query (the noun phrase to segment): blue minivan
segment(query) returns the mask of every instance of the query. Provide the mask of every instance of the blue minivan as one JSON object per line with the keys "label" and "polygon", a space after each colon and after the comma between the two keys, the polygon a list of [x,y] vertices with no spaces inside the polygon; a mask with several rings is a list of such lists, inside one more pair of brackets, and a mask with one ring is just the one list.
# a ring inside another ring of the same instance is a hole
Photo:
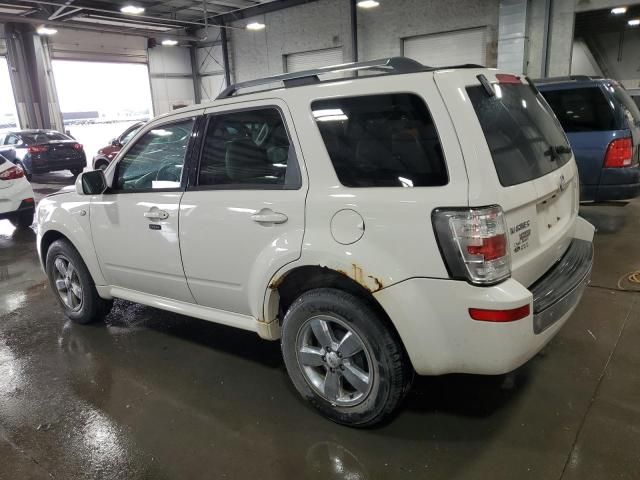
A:
{"label": "blue minivan", "polygon": [[627,200],[640,195],[640,110],[636,104],[622,86],[613,80],[580,76],[553,78],[536,81],[536,86],[552,108],[568,137],[577,162],[581,185],[581,201],[591,201]]}

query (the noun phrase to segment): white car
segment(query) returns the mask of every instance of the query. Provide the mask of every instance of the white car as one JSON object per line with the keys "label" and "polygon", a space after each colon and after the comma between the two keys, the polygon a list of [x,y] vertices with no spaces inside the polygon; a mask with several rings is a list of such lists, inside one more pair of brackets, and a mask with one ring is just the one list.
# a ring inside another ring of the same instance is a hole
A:
{"label": "white car", "polygon": [[[330,419],[351,426],[374,425],[397,408],[414,376],[452,373],[499,374],[511,371],[530,359],[555,335],[574,310],[591,275],[594,227],[578,216],[579,186],[576,164],[563,131],[546,103],[529,80],[479,67],[432,69],[402,57],[285,75],[231,86],[214,103],[189,107],[152,120],[139,131],[105,171],[86,172],[77,179],[76,191],[46,197],[38,207],[38,248],[45,271],[67,317],[79,323],[93,322],[107,313],[115,297],[255,332],[267,340],[280,340],[287,370],[299,393]],[[321,82],[322,74],[361,71],[358,78],[340,77]]]}
{"label": "white car", "polygon": [[7,219],[17,227],[22,228],[28,228],[33,224],[35,208],[34,197],[34,193],[30,184],[27,180],[23,170],[0,155],[0,220]]}

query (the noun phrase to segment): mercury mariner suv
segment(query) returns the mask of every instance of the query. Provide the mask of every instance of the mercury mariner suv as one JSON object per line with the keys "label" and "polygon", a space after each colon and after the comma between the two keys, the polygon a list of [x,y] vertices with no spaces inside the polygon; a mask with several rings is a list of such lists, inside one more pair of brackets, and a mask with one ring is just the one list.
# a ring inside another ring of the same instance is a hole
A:
{"label": "mercury mariner suv", "polygon": [[40,202],[37,213],[39,255],[54,292],[66,316],[77,323],[93,322],[108,313],[114,297],[254,332],[267,340],[280,340],[287,371],[300,395],[333,421],[353,426],[372,426],[397,409],[414,376],[451,373],[500,374],[514,370],[535,355],[555,335],[573,312],[591,275],[594,227],[578,216],[579,186],[576,164],[565,134],[543,97],[528,79],[476,66],[431,69],[404,57],[292,73],[230,86],[213,103],[188,107],[149,121],[104,170],[81,173],[73,191],[51,195]]}

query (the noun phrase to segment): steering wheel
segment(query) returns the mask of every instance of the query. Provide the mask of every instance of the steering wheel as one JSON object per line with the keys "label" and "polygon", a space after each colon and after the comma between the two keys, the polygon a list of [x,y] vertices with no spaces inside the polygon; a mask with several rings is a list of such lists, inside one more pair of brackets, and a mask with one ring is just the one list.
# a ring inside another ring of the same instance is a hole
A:
{"label": "steering wheel", "polygon": [[168,181],[179,182],[180,180],[181,168],[175,165],[171,164],[166,164],[159,169],[156,175],[156,181]]}

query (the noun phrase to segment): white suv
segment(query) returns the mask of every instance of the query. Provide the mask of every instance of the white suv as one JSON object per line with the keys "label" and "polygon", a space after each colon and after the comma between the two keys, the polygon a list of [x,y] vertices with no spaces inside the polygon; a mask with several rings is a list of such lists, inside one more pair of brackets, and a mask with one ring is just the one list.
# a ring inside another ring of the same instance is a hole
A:
{"label": "white suv", "polygon": [[[77,179],[76,191],[49,196],[38,205],[38,249],[45,269],[67,317],[79,323],[95,321],[106,313],[115,297],[255,332],[269,341],[280,339],[288,372],[299,393],[333,421],[354,426],[374,425],[396,408],[409,387],[413,374],[435,375],[453,372],[500,375],[525,363],[555,335],[577,305],[591,272],[593,227],[578,216],[579,184],[575,161],[563,132],[547,104],[528,80],[479,67],[432,69],[402,57],[285,75],[231,86],[212,104],[189,107],[152,120],[139,131],[105,171],[86,172]],[[324,73],[334,73],[332,80],[319,80]]]}
{"label": "white suv", "polygon": [[33,224],[35,210],[34,193],[32,188],[26,177],[24,170],[19,166],[15,165],[0,154],[0,220],[5,219],[9,220],[13,225],[19,228],[28,228]]}

